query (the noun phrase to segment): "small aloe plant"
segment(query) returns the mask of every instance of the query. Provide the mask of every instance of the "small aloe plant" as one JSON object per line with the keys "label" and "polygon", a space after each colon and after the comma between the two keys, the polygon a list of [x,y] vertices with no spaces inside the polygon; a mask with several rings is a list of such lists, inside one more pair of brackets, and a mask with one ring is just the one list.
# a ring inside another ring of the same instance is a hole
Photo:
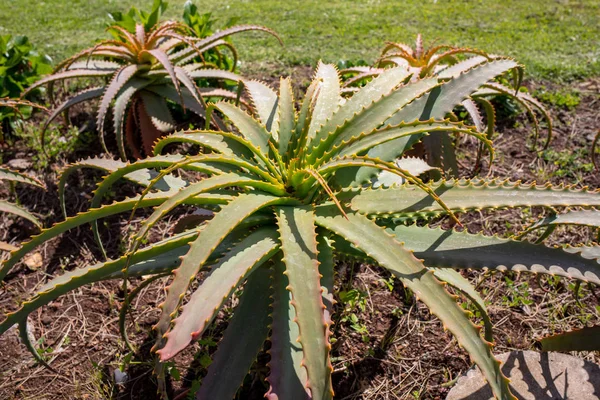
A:
{"label": "small aloe plant", "polygon": [[[374,67],[360,66],[345,69],[340,72],[345,77],[344,90],[351,92],[370,79],[380,74],[387,68],[402,67],[413,73],[414,79],[436,76],[442,79],[450,79],[475,66],[501,57],[489,54],[481,50],[447,45],[435,45],[429,48],[425,48],[421,34],[418,34],[414,48],[404,43],[388,42],[382,52]],[[479,88],[461,101],[460,105],[480,132],[485,132],[490,140],[494,135],[496,112],[490,100],[502,96],[506,97],[518,104],[527,114],[533,123],[534,131],[534,149],[541,131],[538,117],[536,111],[545,119],[547,126],[547,137],[544,147],[548,146],[552,136],[552,120],[550,114],[540,102],[521,88],[523,69],[513,69],[514,87],[509,87],[493,79],[482,84]],[[424,141],[425,147],[430,163],[441,167],[457,176],[457,168],[452,144],[444,134],[436,138],[431,137]],[[476,164],[478,169],[482,150],[480,146]]]}
{"label": "small aloe plant", "polygon": [[[160,391],[165,393],[165,364],[202,335],[227,300],[241,288],[241,297],[196,396],[200,399],[232,399],[266,340],[271,341],[267,399],[332,399],[330,354],[336,256],[340,255],[379,264],[401,280],[441,321],[481,369],[497,399],[515,399],[493,353],[491,324],[483,302],[474,287],[454,269],[514,270],[554,274],[600,284],[600,268],[596,258],[578,254],[580,250],[553,248],[524,241],[411,225],[406,220],[428,221],[433,217],[446,216],[458,222],[461,211],[527,207],[577,207],[589,210],[600,205],[600,195],[593,191],[491,180],[443,180],[426,183],[417,176],[432,169],[419,159],[401,157],[414,143],[437,131],[458,132],[475,137],[491,149],[491,142],[475,128],[443,118],[487,81],[519,66],[514,60],[496,59],[477,64],[450,78],[428,77],[414,79],[405,68],[388,68],[349,98],[344,99],[337,69],[321,63],[297,111],[289,79],[281,79],[279,93],[257,81],[246,85],[255,109],[255,116],[226,101],[209,106],[210,113],[216,110],[234,126],[234,132],[207,130],[177,133],[157,141],[153,156],[130,164],[112,160],[89,159],[67,168],[60,181],[61,192],[70,173],[79,168],[96,168],[107,174],[94,193],[90,210],[71,217],[35,236],[0,266],[0,280],[26,254],[39,245],[75,227],[113,215],[142,208],[153,208],[152,214],[139,226],[124,255],[56,276],[0,323],[0,335],[16,324],[21,337],[36,358],[42,361],[28,334],[28,315],[59,296],[96,281],[140,277],[171,278],[156,327],[156,370]],[[152,227],[173,209],[183,205],[193,205],[214,212],[214,217],[197,224],[152,245],[142,245]],[[144,188],[138,196],[102,206],[102,199],[114,183],[124,179]],[[486,331],[473,324],[445,284],[465,293],[481,311]],[[161,155],[168,143],[194,143],[212,152],[200,155]],[[137,289],[126,296],[119,321],[124,341],[128,344],[125,317]],[[203,172],[208,178],[188,182],[173,174],[178,170]],[[380,170],[403,178],[403,184],[381,182]],[[200,274],[202,278],[182,309],[182,300]]]}
{"label": "small aloe plant", "polygon": [[246,31],[261,31],[270,33],[279,39],[273,31],[265,27],[250,25],[234,26],[205,38],[196,38],[187,25],[172,21],[152,25],[137,23],[134,34],[118,24],[108,28],[115,39],[103,41],[61,62],[55,69],[54,73],[33,84],[28,91],[47,84],[51,93],[56,82],[74,79],[104,78],[107,84],[89,88],[77,93],[55,108],[43,127],[43,133],[52,121],[62,113],[77,104],[94,99],[101,99],[96,122],[102,147],[108,152],[104,139],[109,111],[112,107],[114,135],[121,159],[127,159],[125,144],[136,158],[140,158],[142,153],[151,154],[153,144],[160,137],[175,130],[176,122],[171,114],[168,102],[176,103],[202,117],[206,114],[204,97],[236,98],[236,93],[217,87],[198,87],[196,82],[201,79],[213,81],[217,79],[238,82],[242,79],[233,72],[219,69],[213,64],[204,61],[203,54],[212,49],[226,47],[236,55],[235,47],[223,39],[233,34]]}

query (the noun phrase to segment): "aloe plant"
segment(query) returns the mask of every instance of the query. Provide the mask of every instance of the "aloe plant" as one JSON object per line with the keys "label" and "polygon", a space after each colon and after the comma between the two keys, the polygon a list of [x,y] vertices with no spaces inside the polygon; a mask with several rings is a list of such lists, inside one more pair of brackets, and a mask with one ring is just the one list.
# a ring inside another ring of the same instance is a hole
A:
{"label": "aloe plant", "polygon": [[167,21],[148,28],[142,23],[135,24],[135,34],[119,25],[114,25],[108,28],[115,39],[102,41],[93,47],[85,50],[60,63],[53,74],[35,82],[28,91],[47,84],[51,93],[56,82],[82,78],[103,78],[105,83],[80,91],[55,108],[43,127],[42,133],[55,118],[76,104],[95,99],[100,99],[96,122],[100,140],[104,150],[108,152],[104,139],[108,112],[112,109],[114,134],[119,154],[123,160],[127,159],[125,143],[135,158],[140,158],[143,153],[150,154],[154,141],[175,129],[177,125],[169,108],[170,101],[203,117],[205,113],[204,97],[237,98],[236,93],[217,87],[198,87],[197,80],[227,80],[237,82],[241,79],[236,73],[212,67],[216,66],[203,60],[203,54],[213,49],[225,46],[235,53],[235,48],[223,39],[233,34],[246,31],[261,31],[270,33],[279,39],[273,31],[265,27],[250,25],[235,26],[201,39],[193,36],[188,26],[179,22]]}
{"label": "aloe plant", "polygon": [[[281,79],[278,93],[259,81],[246,85],[256,111],[254,116],[227,101],[210,105],[208,113],[218,112],[235,127],[234,132],[207,130],[175,133],[158,141],[152,157],[131,163],[102,159],[87,159],[66,169],[58,186],[62,192],[71,172],[83,167],[104,170],[105,177],[94,192],[89,211],[72,216],[32,238],[6,260],[0,269],[2,279],[23,256],[39,245],[75,227],[117,214],[143,208],[154,209],[131,239],[125,254],[53,278],[0,324],[0,335],[17,323],[21,338],[36,358],[44,363],[27,333],[28,316],[48,302],[83,285],[103,280],[130,278],[171,276],[156,328],[156,369],[160,391],[166,393],[164,364],[202,335],[229,297],[240,288],[244,290],[197,395],[198,399],[231,399],[266,340],[271,341],[267,399],[332,399],[330,330],[335,296],[333,283],[336,257],[342,255],[378,264],[399,278],[441,321],[480,368],[498,399],[515,399],[493,353],[491,324],[477,290],[455,269],[513,270],[555,274],[600,284],[600,267],[595,257],[580,256],[578,249],[558,249],[523,241],[408,224],[407,219],[426,221],[443,215],[460,223],[460,212],[525,207],[577,207],[590,210],[600,205],[600,195],[594,191],[492,180],[445,180],[424,183],[417,175],[432,169],[421,160],[401,157],[414,143],[437,131],[464,133],[481,141],[493,153],[489,139],[475,128],[443,118],[487,81],[519,66],[511,59],[494,59],[477,65],[452,78],[427,77],[414,79],[405,68],[388,68],[349,98],[344,100],[337,70],[331,65],[320,64],[298,111],[289,79]],[[182,205],[194,205],[204,210],[202,222],[156,243],[144,246],[148,231],[169,212]],[[486,332],[474,324],[445,287],[446,283],[465,293],[481,310]],[[103,198],[117,181],[124,179],[139,185],[142,192],[137,196],[102,206]],[[167,143],[193,143],[211,151],[210,155],[161,155]],[[126,296],[119,320],[124,341],[129,343],[126,331],[126,313],[137,290]],[[173,174],[178,170],[203,172],[208,177],[188,182]],[[381,182],[381,171],[402,177],[403,184]],[[203,277],[182,308],[182,300],[199,274]]]}
{"label": "aloe plant", "polygon": [[[436,76],[442,79],[450,79],[477,65],[496,59],[502,58],[477,49],[458,47],[447,45],[434,45],[429,48],[425,48],[421,34],[418,34],[414,48],[404,43],[388,42],[383,49],[374,67],[360,66],[343,69],[341,73],[345,78],[344,87],[347,92],[351,92],[389,67],[402,67],[413,73],[414,79]],[[541,131],[538,117],[536,111],[545,119],[547,126],[547,136],[544,147],[548,146],[552,136],[552,120],[550,114],[541,103],[527,92],[521,85],[523,69],[514,69],[513,74],[514,87],[509,87],[499,82],[497,77],[481,84],[479,88],[463,100],[460,105],[480,132],[485,132],[490,140],[494,135],[496,114],[493,104],[489,101],[502,96],[514,102],[524,110],[532,121],[534,129],[534,149]],[[425,140],[425,152],[430,162],[458,176],[453,143],[445,134]],[[480,146],[475,168],[478,169],[482,150]],[[452,112],[457,110],[450,110],[449,114],[458,119]]]}

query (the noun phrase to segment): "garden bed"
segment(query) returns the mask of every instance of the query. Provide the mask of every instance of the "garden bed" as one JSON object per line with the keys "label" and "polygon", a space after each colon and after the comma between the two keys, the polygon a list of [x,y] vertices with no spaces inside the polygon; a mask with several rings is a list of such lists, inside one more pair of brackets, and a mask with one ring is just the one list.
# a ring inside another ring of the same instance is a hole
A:
{"label": "garden bed", "polygon": [[[14,331],[0,337],[0,399],[100,399],[112,397],[122,399],[149,399],[157,397],[149,350],[153,342],[152,327],[159,315],[157,307],[168,279],[163,278],[148,286],[139,297],[128,323],[132,341],[140,348],[141,357],[130,357],[122,345],[117,326],[119,305],[123,299],[119,281],[95,284],[61,297],[32,316],[31,326],[36,338],[44,338],[40,345],[56,372],[49,371],[35,364]],[[334,388],[338,399],[443,399],[454,379],[470,367],[469,357],[424,306],[406,292],[400,282],[378,268],[363,264],[340,261],[337,266],[336,290],[344,295],[337,301],[332,355]],[[592,167],[589,153],[593,137],[600,129],[600,115],[596,112],[600,101],[600,80],[588,80],[565,86],[547,82],[527,82],[530,91],[550,93],[547,98],[555,124],[555,136],[548,149],[537,153],[530,150],[532,126],[522,116],[505,119],[495,140],[496,158],[491,170],[484,166],[482,174],[526,182],[547,181],[600,188],[600,176]],[[546,334],[600,322],[597,294],[583,285],[577,300],[573,293],[573,282],[514,273],[489,275],[471,272],[467,274],[489,302],[489,314],[495,326],[496,352],[536,347],[535,340]],[[95,262],[100,256],[90,229],[84,226],[47,243],[11,273],[0,288],[0,309],[13,310],[25,294],[37,287],[51,275]],[[53,159],[44,170],[32,170],[37,154],[22,141],[2,150],[3,163],[19,160],[21,166],[48,184],[48,191],[18,188],[20,201],[43,219],[46,227],[61,220],[62,216],[56,194],[57,173],[66,163],[95,154],[96,144],[81,146],[66,159]],[[180,394],[204,373],[236,300],[234,296],[198,344],[193,345],[176,358],[171,370],[173,394]],[[460,218],[466,229],[481,228],[488,234],[505,234],[518,231],[532,215],[539,215],[540,209],[492,213],[465,213]],[[85,210],[96,176],[91,173],[80,173],[69,181],[66,198],[69,215]],[[102,231],[109,254],[115,254],[144,214],[140,213],[129,224],[126,215],[108,219]],[[268,355],[262,352],[238,395],[242,399],[260,399],[268,387],[264,380]],[[25,222],[3,216],[0,220],[0,241],[24,240],[35,230]],[[459,147],[459,161],[466,178],[473,164],[474,146],[463,140]],[[589,231],[559,228],[553,237],[565,242],[591,238]],[[153,232],[150,242],[161,239],[177,219],[190,210],[183,210],[166,218]],[[298,67],[291,71],[300,87],[295,88],[298,94],[306,86],[312,73],[309,67]],[[560,105],[565,93],[577,93],[580,102],[569,109]],[[81,126],[90,120],[90,111],[82,108],[70,116]],[[115,373],[121,366],[129,376],[124,384],[115,384]],[[278,78],[261,75],[256,77],[277,84]],[[115,191],[121,196],[129,194],[124,186]],[[437,224],[449,225],[449,220],[439,220]],[[595,354],[583,355],[595,362]]]}

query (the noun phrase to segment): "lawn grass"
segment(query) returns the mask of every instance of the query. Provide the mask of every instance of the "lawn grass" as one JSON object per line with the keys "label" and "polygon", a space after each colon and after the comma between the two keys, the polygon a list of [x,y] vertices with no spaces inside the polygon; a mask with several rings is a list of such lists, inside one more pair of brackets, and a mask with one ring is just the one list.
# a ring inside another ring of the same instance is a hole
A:
{"label": "lawn grass", "polygon": [[[412,42],[417,32],[423,32],[426,42],[437,42],[480,48],[493,53],[512,56],[526,65],[528,76],[560,80],[600,75],[600,0],[502,0],[459,1],[455,0],[353,1],[290,0],[285,2],[276,0],[223,1],[194,0],[201,10],[211,11],[223,22],[232,17],[239,17],[239,23],[263,24],[277,30],[285,41],[285,48],[280,48],[275,40],[254,34],[242,34],[234,39],[244,60],[254,65],[274,62],[285,65],[313,64],[320,59],[328,62],[365,60],[372,63],[386,40]],[[0,16],[0,33],[25,34],[56,59],[61,59],[90,44],[96,39],[105,37],[103,33],[107,11],[125,11],[132,5],[149,8],[153,1],[113,0],[47,0],[43,2],[32,0],[2,0],[2,12]],[[182,12],[184,0],[170,0],[167,17],[179,17]]]}

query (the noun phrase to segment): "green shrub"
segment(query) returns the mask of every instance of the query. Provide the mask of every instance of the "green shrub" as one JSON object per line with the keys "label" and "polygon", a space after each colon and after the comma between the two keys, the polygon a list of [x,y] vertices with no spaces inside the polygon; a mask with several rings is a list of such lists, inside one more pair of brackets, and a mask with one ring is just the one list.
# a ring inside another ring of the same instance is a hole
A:
{"label": "green shrub", "polygon": [[[32,344],[27,325],[29,314],[65,293],[94,282],[122,278],[126,290],[128,278],[149,277],[125,298],[120,318],[123,340],[128,343],[125,315],[137,292],[151,281],[168,275],[172,278],[156,326],[156,372],[161,392],[166,394],[166,363],[202,335],[230,296],[242,288],[241,297],[196,396],[199,400],[232,398],[266,340],[271,341],[267,399],[332,398],[330,328],[335,297],[333,285],[336,255],[374,263],[390,271],[438,317],[480,368],[498,399],[515,399],[492,351],[493,334],[484,303],[475,288],[454,269],[517,270],[568,277],[599,284],[600,272],[595,248],[560,249],[519,240],[427,227],[432,218],[444,216],[460,224],[460,212],[537,206],[551,211],[559,207],[586,209],[544,219],[523,234],[565,223],[598,224],[600,195],[594,191],[486,180],[444,180],[426,183],[417,176],[432,169],[421,160],[402,156],[416,142],[439,131],[467,134],[479,140],[493,153],[489,139],[475,128],[443,118],[457,105],[495,77],[519,66],[512,60],[494,59],[463,70],[459,78],[428,77],[413,79],[405,68],[389,68],[345,100],[335,66],[320,64],[298,111],[289,79],[281,79],[278,93],[256,80],[247,84],[255,115],[228,102],[218,102],[207,109],[212,113],[217,111],[235,127],[235,132],[206,130],[177,133],[157,141],[153,156],[131,164],[105,159],[84,160],[65,169],[58,187],[62,197],[69,174],[80,168],[95,168],[106,174],[94,192],[89,211],[68,218],[24,243],[0,268],[1,280],[27,252],[71,229],[91,222],[99,244],[98,220],[119,213],[145,208],[152,210],[130,241],[122,256],[68,272],[49,281],[0,324],[0,335],[17,323],[21,338],[39,361],[44,361]],[[154,225],[175,208],[190,204],[202,208],[195,225],[156,243],[145,245],[147,236]],[[102,206],[102,199],[122,178],[143,187],[141,195]],[[446,291],[445,282],[464,294],[477,306],[485,326],[484,336],[468,317],[456,297]],[[190,155],[160,155],[170,143],[189,143],[202,146],[210,154]],[[178,170],[201,172],[209,177],[189,182],[174,174]],[[182,301],[200,272],[204,276],[181,310]],[[382,183],[382,171],[397,177],[396,183],[387,176]],[[348,302],[349,287],[342,297]]]}
{"label": "green shrub", "polygon": [[581,100],[580,95],[578,91],[551,91],[543,87],[537,90],[535,94],[537,98],[544,102],[554,106],[567,109],[572,110],[578,106]]}
{"label": "green shrub", "polygon": [[[41,76],[52,72],[51,59],[47,56],[36,51],[26,36],[22,36],[0,35],[0,98],[19,98],[28,87],[40,78]],[[25,104],[16,108],[0,107],[0,139],[3,131],[8,132],[12,121],[16,118],[27,118],[30,114],[33,108],[29,105]]]}
{"label": "green shrub", "polygon": [[113,35],[116,40],[121,40],[120,35],[117,30],[112,27],[117,26],[125,29],[131,33],[136,33],[136,24],[141,24],[145,31],[150,31],[158,24],[163,14],[166,10],[168,6],[168,3],[161,0],[154,0],[151,11],[147,12],[139,9],[135,7],[131,7],[128,12],[124,14],[119,11],[111,12],[108,15],[110,22],[108,26],[108,30]]}

